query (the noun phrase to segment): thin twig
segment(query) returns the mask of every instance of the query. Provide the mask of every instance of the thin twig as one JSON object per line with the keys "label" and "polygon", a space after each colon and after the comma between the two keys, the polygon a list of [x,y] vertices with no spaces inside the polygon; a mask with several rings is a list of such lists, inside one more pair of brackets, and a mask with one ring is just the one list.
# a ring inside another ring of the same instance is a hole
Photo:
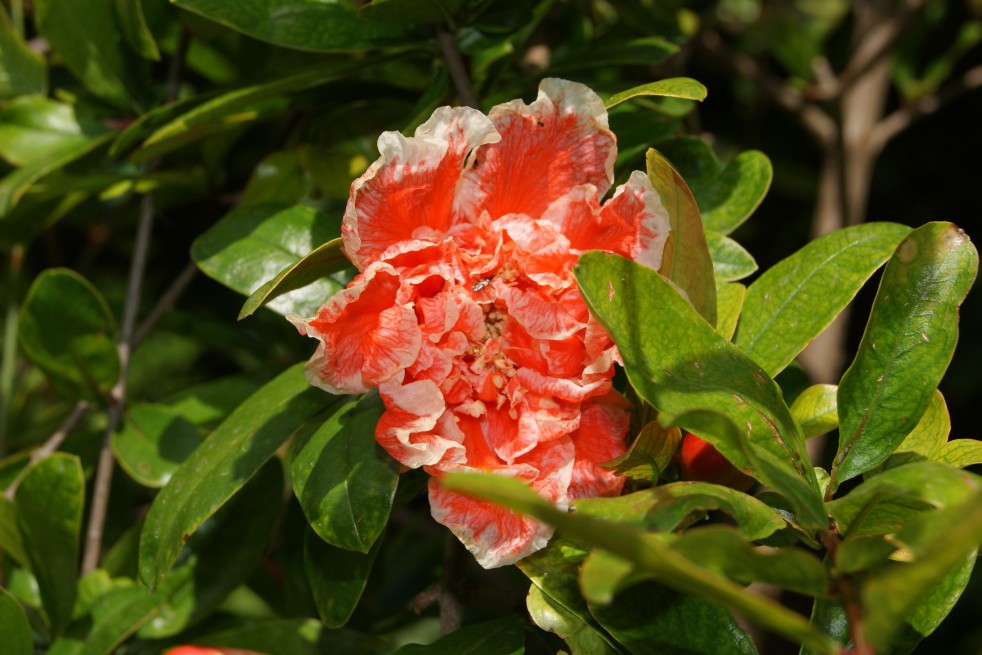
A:
{"label": "thin twig", "polygon": [[18,327],[18,313],[17,290],[24,257],[24,248],[22,244],[15,244],[11,250],[9,264],[7,309],[5,319],[2,361],[0,365],[0,458],[7,452],[7,433],[9,425],[9,416],[14,387],[14,381],[16,370]]}
{"label": "thin twig", "polygon": [[802,125],[823,145],[830,143],[837,138],[838,130],[834,120],[817,105],[809,101],[799,92],[765,70],[755,58],[728,48],[718,33],[709,31],[703,34],[701,41],[705,51],[714,56],[716,60],[732,69],[736,73],[752,82],[765,93],[779,106],[798,118]]}
{"label": "thin twig", "polygon": [[124,308],[120,336],[117,347],[119,362],[119,376],[110,393],[106,427],[97,466],[92,499],[92,503],[81,570],[83,576],[98,567],[102,537],[107,510],[114,466],[114,456],[111,449],[111,438],[122,419],[126,398],[126,386],[136,317],[149,248],[154,214],[154,194],[148,193],[141,200],[139,219]]}
{"label": "thin twig", "polygon": [[14,479],[5,491],[5,495],[10,501],[14,498],[16,490],[29,468],[41,459],[57,450],[63,442],[84,417],[89,408],[89,403],[83,400],[78,401],[69,415],[58,428],[40,447],[33,451],[27,463]]}
{"label": "thin twig", "polygon": [[967,93],[982,87],[982,64],[969,70],[956,79],[950,82],[936,94],[925,95],[916,101],[896,110],[881,120],[874,128],[870,136],[870,145],[878,150],[883,148],[889,141],[916,121],[935,113],[955,100]]}
{"label": "thin twig", "polygon": [[462,104],[476,109],[480,108],[461,55],[457,47],[454,35],[441,26],[437,31],[436,39],[442,53],[452,79],[457,90],[459,100]]}
{"label": "thin twig", "polygon": [[167,314],[174,306],[198,272],[198,266],[193,262],[189,262],[174,280],[136,330],[132,342],[134,348],[142,342],[163,316]]}

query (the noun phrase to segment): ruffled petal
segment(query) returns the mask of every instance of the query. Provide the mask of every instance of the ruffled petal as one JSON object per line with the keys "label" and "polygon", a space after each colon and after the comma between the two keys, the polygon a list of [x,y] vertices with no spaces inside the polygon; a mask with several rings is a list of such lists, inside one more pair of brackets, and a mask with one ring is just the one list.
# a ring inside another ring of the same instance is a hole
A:
{"label": "ruffled petal", "polygon": [[452,413],[447,411],[444,399],[437,385],[428,379],[404,384],[390,382],[379,386],[380,394],[386,408],[376,427],[376,439],[395,460],[410,468],[436,464],[442,460],[455,461],[463,456],[463,435],[457,427]]}
{"label": "ruffled petal", "polygon": [[353,182],[342,226],[342,234],[346,255],[359,270],[363,270],[385,250],[401,241],[420,236],[446,233],[452,222],[451,212],[454,202],[454,193],[467,155],[480,145],[492,143],[499,138],[491,121],[476,109],[441,107],[409,139],[397,132],[385,132],[379,137],[378,146],[381,156],[362,176]]}
{"label": "ruffled petal", "polygon": [[566,339],[585,326],[568,308],[537,288],[522,289],[494,280],[496,296],[505,303],[509,314],[530,336],[540,339]]}
{"label": "ruffled petal", "polygon": [[395,304],[400,285],[397,272],[382,263],[370,268],[348,287],[331,298],[318,311],[318,315],[308,321],[295,316],[288,317],[302,333],[321,340],[321,344],[305,368],[307,378],[315,386],[335,394],[351,394],[364,393],[413,364],[419,352],[422,336],[412,304]]}
{"label": "ruffled petal", "polygon": [[606,109],[594,92],[581,84],[550,78],[542,81],[537,99],[529,106],[520,99],[494,107],[489,114],[502,138],[499,142],[476,149],[469,167],[461,177],[455,211],[467,219],[474,221],[485,211],[494,219],[514,212],[537,218],[551,203],[579,185],[592,183],[602,195],[612,184],[616,147],[614,134],[609,130]]}
{"label": "ruffled petal", "polygon": [[[510,564],[544,547],[553,533],[552,527],[491,504],[471,499],[443,489],[435,477],[428,486],[432,517],[451,530],[484,568],[494,568]],[[561,509],[567,509],[568,502],[566,494],[573,466],[573,448],[569,439],[561,439],[541,446],[514,465],[497,469],[496,473],[525,480],[538,493],[553,502]],[[460,467],[454,470],[468,470],[469,467]]]}
{"label": "ruffled petal", "polygon": [[600,401],[586,403],[582,406],[580,428],[572,436],[575,449],[575,459],[568,493],[571,500],[588,497],[612,496],[620,494],[625,478],[598,466],[623,454],[626,450],[625,438],[629,425],[629,415],[625,408],[627,402],[613,391],[609,397]]}

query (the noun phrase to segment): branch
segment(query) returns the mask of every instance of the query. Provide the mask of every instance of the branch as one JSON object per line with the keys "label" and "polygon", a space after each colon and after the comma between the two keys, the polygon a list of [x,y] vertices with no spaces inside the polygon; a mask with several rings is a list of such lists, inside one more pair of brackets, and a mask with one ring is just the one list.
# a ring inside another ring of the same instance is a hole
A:
{"label": "branch", "polygon": [[84,417],[89,408],[89,403],[85,400],[77,402],[72,411],[55,432],[40,447],[33,451],[27,463],[10,484],[4,493],[8,500],[13,500],[17,488],[25,476],[29,468],[41,459],[55,451]]}
{"label": "branch", "polygon": [[835,121],[818,106],[808,100],[800,93],[764,69],[756,59],[743,53],[729,50],[718,33],[712,31],[703,33],[701,41],[705,50],[719,62],[727,66],[736,73],[752,82],[759,88],[777,105],[797,117],[805,129],[810,133],[823,145],[830,143],[836,138],[837,132]]}
{"label": "branch", "polygon": [[462,104],[476,109],[480,109],[479,103],[471,85],[468,73],[456,44],[454,35],[441,26],[437,31],[436,39],[442,53],[452,79],[457,90],[459,100]]}
{"label": "branch", "polygon": [[873,129],[870,135],[870,144],[877,151],[881,150],[888,142],[915,122],[936,112],[967,93],[982,87],[982,64],[969,70],[936,93],[923,96],[914,102],[896,110],[881,120]]}
{"label": "branch", "polygon": [[171,310],[198,272],[198,266],[193,262],[189,262],[174,280],[171,285],[159,299],[157,303],[135,332],[132,342],[134,347],[141,343],[164,315]]}

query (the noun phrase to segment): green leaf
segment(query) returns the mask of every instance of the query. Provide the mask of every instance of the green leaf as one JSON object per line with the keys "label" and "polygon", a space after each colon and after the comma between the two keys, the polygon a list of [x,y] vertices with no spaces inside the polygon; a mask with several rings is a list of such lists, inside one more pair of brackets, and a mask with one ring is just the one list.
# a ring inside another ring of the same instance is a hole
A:
{"label": "green leaf", "polygon": [[104,0],[35,0],[35,17],[38,31],[61,57],[64,64],[94,95],[118,107],[140,111],[138,99],[142,92],[146,72],[133,58],[125,46],[114,15],[112,4]]}
{"label": "green leaf", "polygon": [[750,636],[741,628],[730,614],[719,606],[702,599],[681,594],[659,584],[648,582],[621,591],[610,605],[590,605],[590,612],[611,635],[636,655],[756,655],[757,651]]}
{"label": "green leaf", "polygon": [[836,402],[838,389],[836,385],[824,384],[817,384],[809,387],[800,393],[795,399],[790,408],[791,414],[795,421],[799,424],[806,439],[821,435],[836,429],[839,425]]}
{"label": "green leaf", "polygon": [[328,630],[316,619],[287,619],[271,621],[251,621],[246,624],[195,638],[194,643],[217,647],[247,649],[270,655],[390,655],[392,651],[390,646],[378,638],[348,630]]}
{"label": "green leaf", "polygon": [[121,30],[129,46],[138,54],[144,58],[155,61],[160,61],[160,52],[152,32],[147,24],[142,5],[140,0],[114,0],[114,6]]}
{"label": "green leaf", "polygon": [[635,87],[613,95],[604,103],[608,110],[617,105],[634,98],[650,96],[671,97],[700,101],[704,100],[708,94],[705,86],[694,79],[682,77],[664,79]]}
{"label": "green leaf", "polygon": [[911,230],[907,227],[889,223],[870,223],[842,229],[818,238],[765,272],[749,286],[735,342],[771,375],[778,373],[813,339],[825,329],[851,300],[867,280],[890,256],[896,246]]}
{"label": "green leaf", "polygon": [[130,586],[110,590],[96,599],[89,608],[92,618],[92,627],[84,642],[84,646],[78,651],[79,655],[111,655],[127,639],[155,615],[159,608],[159,599],[142,587]]}
{"label": "green leaf", "polygon": [[524,629],[521,621],[515,616],[509,617],[465,627],[442,637],[430,645],[408,644],[397,650],[395,655],[520,655],[524,653]]}
{"label": "green leaf", "polygon": [[532,582],[527,604],[532,618],[540,628],[555,633],[565,640],[575,655],[592,655],[618,652],[615,643],[600,627],[590,614],[586,601],[581,596],[578,583],[579,568],[587,552],[560,535],[549,541],[547,547],[519,561],[515,564]]}
{"label": "green leaf", "polygon": [[[246,107],[255,106],[258,102],[280,99],[292,94],[337,80],[383,62],[389,57],[367,57],[354,60],[346,60],[319,65],[285,77],[229,91],[205,102],[174,118],[173,113],[187,106],[183,101],[149,112],[154,116],[141,129],[152,125],[157,128],[132,157],[139,160],[159,155],[194,141],[200,134],[208,134],[212,128],[228,120],[241,120],[233,116]],[[116,145],[122,148],[132,141]],[[123,133],[119,138],[122,142],[127,135]],[[157,127],[162,120],[168,121],[162,126]],[[269,24],[268,16],[264,16],[263,21]],[[223,4],[225,0],[214,0]]]}
{"label": "green leaf", "polygon": [[359,9],[359,16],[366,19],[391,23],[421,25],[434,23],[445,24],[453,24],[453,18],[465,4],[465,0],[373,0]]}
{"label": "green leaf", "polygon": [[298,203],[307,196],[309,185],[303,170],[299,148],[274,151],[265,156],[256,166],[238,202],[238,206],[270,204],[284,204],[289,205]]}
{"label": "green leaf", "polygon": [[269,381],[272,376],[264,370],[245,375],[233,375],[215,379],[183,389],[163,401],[171,411],[197,426],[211,425],[225,418],[249,396],[265,383]]}
{"label": "green leaf", "polygon": [[0,494],[0,552],[24,566],[29,566],[29,562],[17,523],[15,504],[4,495]]}
{"label": "green leaf", "polygon": [[46,374],[54,386],[73,398],[99,400],[108,394],[119,376],[119,361],[114,337],[115,327],[114,319],[100,294],[87,280],[69,269],[48,269],[40,274],[31,285],[20,314],[18,332],[24,353]]}
{"label": "green leaf", "polygon": [[[937,593],[943,600],[942,605],[952,604],[960,593],[950,576],[959,577],[955,572],[957,567],[965,566],[965,560],[974,554],[982,540],[982,492],[975,492],[957,506],[945,511],[950,519],[947,530],[938,532],[925,549],[923,555],[911,564],[899,564],[867,579],[861,590],[865,623],[865,633],[872,645],[878,649],[886,649],[905,622],[925,600],[931,598]],[[931,626],[939,613],[942,617],[948,612],[936,603],[916,620],[922,629]]]}
{"label": "green leaf", "polygon": [[842,482],[870,469],[885,460],[917,424],[952,357],[957,339],[958,308],[971,286],[978,268],[978,257],[975,249],[963,231],[950,223],[933,222],[914,230],[899,246],[884,271],[870,317],[856,356],[840,382],[838,396],[840,427],[839,447],[831,471],[833,490]]}
{"label": "green leaf", "polygon": [[725,283],[717,286],[717,320],[716,331],[725,338],[731,341],[736,330],[744,302],[747,287],[739,283]]}
{"label": "green leaf", "polygon": [[304,541],[304,562],[307,582],[310,586],[319,615],[328,628],[337,628],[345,625],[360,601],[382,540],[378,539],[368,553],[361,553],[336,547],[323,541],[313,530],[307,530]]}
{"label": "green leaf", "polygon": [[[320,245],[336,237],[340,229],[339,221],[305,206],[263,205],[236,209],[197,238],[191,248],[192,258],[206,274],[245,296],[252,294],[284,269],[298,268],[301,274],[308,269],[296,261]],[[343,287],[333,279],[323,279],[275,299],[268,306],[281,314],[293,313],[311,317],[324,302]],[[327,248],[319,251],[326,257],[331,250]]]}
{"label": "green leaf", "polygon": [[[888,458],[879,466],[871,470],[874,473],[906,463],[927,460],[940,461],[948,463],[936,456],[945,448],[951,427],[949,413],[943,396],[940,391],[934,390],[927,407],[917,424]],[[962,468],[960,465],[953,468]]]}
{"label": "green leaf", "polygon": [[17,599],[4,588],[0,586],[0,632],[3,636],[6,655],[34,655],[34,648],[31,630],[26,614]]}
{"label": "green leaf", "polygon": [[385,407],[377,393],[372,393],[343,402],[324,423],[298,437],[291,452],[291,471],[294,491],[314,531],[327,542],[340,548],[367,553],[380,535],[387,521],[398,482],[398,471],[395,461],[375,442],[374,429]]}
{"label": "green leaf", "polygon": [[769,189],[773,174],[770,160],[762,153],[755,150],[743,152],[724,164],[718,160],[709,145],[697,137],[686,137],[658,143],[658,150],[668,158],[687,182],[698,205],[706,229],[727,235],[740,225],[756,210]]}
{"label": "green leaf", "polygon": [[252,293],[243,306],[238,316],[239,320],[248,317],[260,308],[283,294],[308,286],[326,278],[330,274],[339,272],[351,266],[343,251],[341,238],[335,238],[317,247],[309,253],[280,271],[276,277],[262,285]]}
{"label": "green leaf", "polygon": [[18,524],[27,556],[36,578],[44,608],[54,631],[60,631],[71,619],[76,596],[76,583],[79,567],[79,540],[85,496],[85,482],[81,465],[77,457],[55,452],[39,461],[30,468],[18,487],[15,498]]}
{"label": "green leaf", "polygon": [[893,533],[903,527],[915,513],[932,506],[939,507],[960,503],[978,484],[978,479],[968,473],[932,462],[918,462],[892,468],[867,480],[847,495],[828,504],[829,512],[838,524],[840,533],[850,536]]}
{"label": "green leaf", "polygon": [[754,273],[758,267],[756,262],[750,254],[738,243],[732,239],[716,232],[706,232],[707,245],[713,262],[714,272],[717,282],[728,282],[742,279]]}
{"label": "green leaf", "polygon": [[466,473],[450,473],[441,478],[441,484],[448,490],[505,506],[513,510],[551,524],[568,535],[578,538],[630,561],[643,572],[684,594],[690,594],[722,605],[742,614],[747,618],[790,639],[806,644],[823,653],[837,655],[839,650],[827,636],[812,629],[802,617],[769,598],[746,592],[742,587],[713,572],[696,565],[663,543],[659,535],[647,534],[639,530],[576,513],[567,513],[559,510],[520,481],[492,474]]}
{"label": "green leaf", "polygon": [[16,31],[10,21],[6,12],[0,12],[0,100],[7,100],[18,96],[32,94],[45,95],[47,91],[47,69],[43,57],[32,49]]}
{"label": "green leaf", "polygon": [[232,591],[246,580],[264,553],[280,513],[284,480],[280,461],[269,461],[208,523],[206,528],[188,538],[181,563],[170,572],[155,592],[164,602],[158,615],[139,632],[142,638],[156,639],[177,634],[209,615]]}
{"label": "green leaf", "polygon": [[711,326],[716,324],[716,290],[712,263],[696,202],[684,180],[666,159],[657,150],[649,149],[646,155],[647,174],[669,216],[671,230],[664,248],[662,265],[659,272],[685,292],[689,301]]}
{"label": "green leaf", "polygon": [[179,467],[151,505],[141,538],[140,553],[140,578],[151,590],[158,585],[176,559],[186,539],[252,477],[283,443],[304,426],[311,417],[332,403],[331,397],[311,387],[303,376],[303,364],[298,364],[290,368],[256,392],[229,416]]}
{"label": "green leaf", "polygon": [[[659,410],[662,424],[677,424],[712,442],[728,460],[773,488],[788,495],[802,524],[821,530],[825,523],[825,512],[815,476],[805,450],[802,434],[781,397],[780,388],[750,359],[698,317],[678,292],[655,272],[619,256],[590,251],[581,257],[575,271],[585,301],[618,345],[629,380],[640,396]],[[711,410],[727,417],[731,426],[715,426],[719,434],[705,428],[704,420],[692,413],[698,410]],[[743,427],[749,424],[750,434],[744,434]],[[643,326],[635,317],[644,316]],[[741,425],[737,432],[732,424]]]}
{"label": "green leaf", "polygon": [[565,73],[572,70],[580,70],[605,66],[623,66],[654,65],[679,51],[679,46],[659,36],[650,36],[627,40],[617,39],[612,44],[591,48],[587,57],[579,48],[558,49],[549,69],[552,74]]}
{"label": "green leaf", "polygon": [[573,655],[617,655],[618,651],[613,648],[597,630],[585,622],[558,601],[533,584],[529,590],[526,603],[529,614],[537,626],[546,631],[554,633],[565,641]]}
{"label": "green leaf", "polygon": [[974,439],[958,439],[949,442],[943,446],[936,452],[934,459],[939,462],[955,468],[963,468],[982,463],[982,441]]}
{"label": "green leaf", "polygon": [[289,48],[318,52],[347,52],[391,46],[412,36],[406,25],[398,26],[361,20],[354,6],[346,2],[315,0],[172,0],[176,5],[261,40]]}
{"label": "green leaf", "polygon": [[[823,632],[829,635],[844,645],[852,644],[848,621],[845,611],[840,602],[834,599],[816,598],[813,604],[811,616],[811,624]],[[800,655],[816,655],[816,652],[803,646],[800,651]]]}
{"label": "green leaf", "polygon": [[643,427],[626,452],[612,461],[601,464],[603,468],[634,480],[656,483],[668,466],[677,452],[682,440],[681,431],[677,428],[664,429],[655,420]]}
{"label": "green leaf", "polygon": [[574,504],[577,511],[587,515],[654,531],[671,532],[687,523],[687,518],[695,514],[703,515],[708,511],[722,511],[733,518],[739,531],[747,541],[756,541],[765,538],[786,527],[786,522],[776,510],[750,495],[730,488],[708,483],[684,481],[666,484],[619,497],[578,499]]}
{"label": "green leaf", "polygon": [[111,447],[118,463],[131,477],[142,485],[154,488],[163,487],[177,468],[202,441],[196,427],[165,406],[138,404],[130,407],[122,429],[113,433],[111,437]]}

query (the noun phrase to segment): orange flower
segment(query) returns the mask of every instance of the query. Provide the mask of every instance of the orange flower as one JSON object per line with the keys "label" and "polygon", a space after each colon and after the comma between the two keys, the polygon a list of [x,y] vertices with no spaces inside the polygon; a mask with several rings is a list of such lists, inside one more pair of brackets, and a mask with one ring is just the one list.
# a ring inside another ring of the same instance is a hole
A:
{"label": "orange flower", "polygon": [[593,248],[619,253],[657,270],[669,227],[666,213],[644,173],[636,172],[602,206],[599,201],[612,185],[616,146],[602,101],[589,89],[577,83],[547,78],[531,106],[517,100],[493,108],[488,116],[470,108],[441,108],[410,137],[388,131],[379,138],[381,157],[352,186],[342,229],[345,252],[361,273],[309,319],[291,318],[300,331],[321,341],[306,370],[311,383],[333,393],[361,393],[377,386],[386,408],[376,429],[377,441],[406,467],[424,467],[431,474],[430,499],[433,517],[451,529],[486,568],[511,563],[545,546],[553,530],[549,526],[441,489],[437,478],[449,470],[476,469],[520,478],[563,509],[575,498],[619,494],[624,480],[597,465],[622,454],[628,424],[627,403],[611,386],[616,347],[586,309],[571,271],[580,254]]}

